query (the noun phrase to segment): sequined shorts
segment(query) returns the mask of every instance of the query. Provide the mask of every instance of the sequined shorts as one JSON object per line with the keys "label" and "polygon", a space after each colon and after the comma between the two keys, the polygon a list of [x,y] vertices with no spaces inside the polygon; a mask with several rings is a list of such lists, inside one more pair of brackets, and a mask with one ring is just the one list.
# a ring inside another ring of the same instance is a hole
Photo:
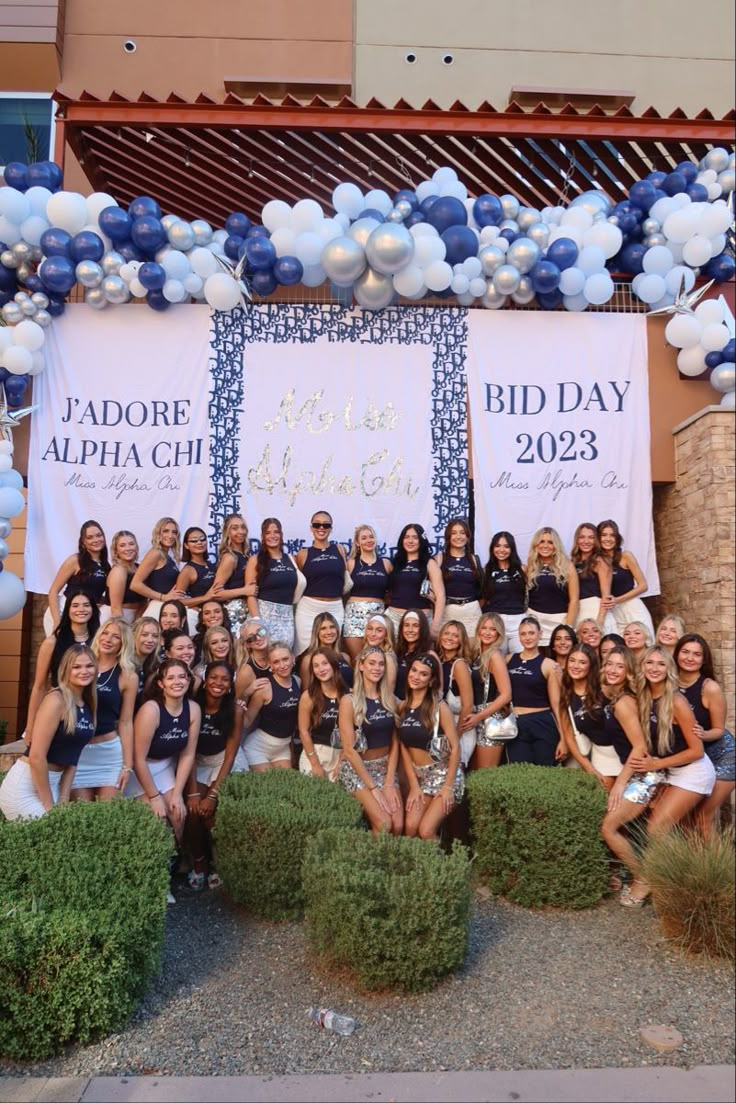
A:
{"label": "sequined shorts", "polygon": [[736,779],[736,742],[731,731],[725,730],[723,736],[716,741],[703,743],[705,752],[715,768],[716,780],[732,782]]}
{"label": "sequined shorts", "polygon": [[[431,797],[436,796],[447,781],[448,767],[447,762],[433,762],[423,766],[414,765],[415,773],[422,793]],[[458,768],[453,787],[453,798],[457,804],[462,800],[465,789],[465,777],[461,767]]]}
{"label": "sequined shorts", "polygon": [[[347,791],[353,793],[366,787],[348,760],[343,757],[338,768],[337,780]],[[363,764],[373,782],[379,787],[384,787],[388,763],[388,756],[375,759],[363,760]]]}
{"label": "sequined shorts", "polygon": [[270,640],[282,642],[293,648],[295,631],[294,610],[292,605],[280,604],[258,599],[258,607],[259,615],[264,622],[268,630]]}
{"label": "sequined shorts", "polygon": [[645,773],[634,773],[623,790],[622,799],[635,804],[645,805],[650,802],[658,786],[665,781],[665,771],[649,771]]}
{"label": "sequined shorts", "polygon": [[230,631],[234,638],[237,639],[241,627],[250,616],[245,599],[241,598],[237,598],[226,603],[226,607],[230,621],[231,627]]}
{"label": "sequined shorts", "polygon": [[345,608],[345,617],[343,627],[343,638],[363,638],[368,620],[373,616],[384,612],[384,603],[379,601],[354,601],[347,601]]}

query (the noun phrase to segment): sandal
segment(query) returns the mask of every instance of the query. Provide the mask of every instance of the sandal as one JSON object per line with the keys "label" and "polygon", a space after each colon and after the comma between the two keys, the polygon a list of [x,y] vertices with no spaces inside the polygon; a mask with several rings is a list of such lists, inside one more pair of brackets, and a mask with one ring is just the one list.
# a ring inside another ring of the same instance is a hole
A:
{"label": "sandal", "polygon": [[205,874],[202,872],[197,872],[193,869],[188,872],[187,881],[189,886],[193,891],[198,892],[204,890],[205,880]]}
{"label": "sandal", "polygon": [[621,875],[617,873],[611,873],[609,880],[609,892],[617,892],[624,889],[624,884]]}
{"label": "sandal", "polygon": [[216,889],[222,886],[223,882],[220,876],[216,871],[212,871],[207,878],[208,887],[211,889]]}
{"label": "sandal", "polygon": [[621,892],[619,898],[619,902],[621,906],[629,908],[641,908],[646,904],[650,897],[651,890],[647,891],[644,896],[635,896],[631,885],[627,885]]}

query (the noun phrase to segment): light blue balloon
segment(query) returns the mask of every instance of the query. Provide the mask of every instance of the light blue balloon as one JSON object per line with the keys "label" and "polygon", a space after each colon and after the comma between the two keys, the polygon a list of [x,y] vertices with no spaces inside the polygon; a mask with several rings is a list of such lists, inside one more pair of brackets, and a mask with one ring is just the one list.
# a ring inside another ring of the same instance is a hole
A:
{"label": "light blue balloon", "polygon": [[0,488],[6,487],[10,487],[20,491],[23,489],[23,477],[16,469],[11,469],[0,474]]}
{"label": "light blue balloon", "polygon": [[16,615],[25,605],[26,593],[23,583],[12,571],[4,570],[0,574],[0,620],[8,619]]}

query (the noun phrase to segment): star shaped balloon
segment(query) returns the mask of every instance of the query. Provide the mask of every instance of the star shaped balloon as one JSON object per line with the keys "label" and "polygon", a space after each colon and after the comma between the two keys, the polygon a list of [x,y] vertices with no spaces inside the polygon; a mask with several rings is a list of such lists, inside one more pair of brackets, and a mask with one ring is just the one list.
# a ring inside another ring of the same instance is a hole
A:
{"label": "star shaped balloon", "polygon": [[703,297],[715,283],[714,278],[701,287],[687,292],[684,286],[684,275],[682,275],[676,295],[673,303],[647,312],[646,317],[682,314],[687,315],[694,315],[694,307]]}
{"label": "star shaped balloon", "polygon": [[4,384],[0,383],[0,436],[4,439],[12,442],[13,438],[12,434],[12,430],[20,426],[21,420],[39,408],[38,405],[34,405],[11,411],[8,408]]}
{"label": "star shaped balloon", "polygon": [[252,296],[248,282],[244,275],[247,259],[245,253],[237,262],[233,262],[228,258],[217,254],[213,254],[216,260],[227,274],[233,277],[238,284],[241,294],[241,305],[245,310],[245,300],[252,301]]}

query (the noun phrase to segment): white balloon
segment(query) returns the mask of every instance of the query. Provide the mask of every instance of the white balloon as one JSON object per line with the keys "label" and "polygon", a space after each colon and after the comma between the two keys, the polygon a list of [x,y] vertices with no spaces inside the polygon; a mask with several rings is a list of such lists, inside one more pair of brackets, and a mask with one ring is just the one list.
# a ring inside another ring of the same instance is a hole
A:
{"label": "white balloon", "polygon": [[706,370],[705,357],[705,353],[701,345],[699,344],[681,350],[678,354],[677,359],[677,365],[680,373],[688,377],[695,377],[701,374]]}
{"label": "white balloon", "polygon": [[456,180],[440,185],[440,195],[444,197],[453,197],[458,199],[463,202],[467,201],[468,195],[466,186],[460,180]]}
{"label": "white balloon", "polygon": [[[14,245],[21,241],[21,233],[19,224],[13,222],[5,216],[0,215],[0,240],[9,247]],[[3,191],[8,189],[0,189],[0,193]]]}
{"label": "white balloon", "polygon": [[584,246],[580,253],[576,262],[576,266],[587,276],[602,272],[605,268],[605,264],[606,256],[602,248],[594,244]]}
{"label": "white balloon", "polygon": [[103,192],[94,192],[86,198],[87,222],[97,224],[101,211],[108,207],[119,205],[114,198],[108,194]]}
{"label": "white balloon", "polygon": [[[323,219],[318,225],[315,232],[323,244],[343,235],[345,228],[340,217],[328,219]],[[345,220],[349,225],[349,221],[345,215]]]}
{"label": "white balloon", "polygon": [[635,290],[635,292],[642,301],[650,304],[656,302],[665,294],[666,288],[663,276],[655,273],[641,273],[642,277]]}
{"label": "white balloon", "polygon": [[574,227],[584,232],[592,227],[593,223],[593,216],[588,211],[581,207],[573,207],[566,210],[561,219],[560,225],[566,227]]}
{"label": "white balloon", "polygon": [[78,233],[87,222],[87,206],[85,198],[81,195],[73,192],[59,191],[52,195],[47,204],[46,217],[52,226],[61,228],[72,234]]}
{"label": "white balloon", "polygon": [[418,265],[411,263],[405,268],[394,274],[393,279],[394,288],[399,295],[409,298],[418,293],[421,288],[426,286],[424,282],[424,275],[422,270]]}
{"label": "white balloon", "polygon": [[472,292],[469,291],[463,294],[458,294],[456,300],[458,305],[463,306],[469,306],[473,304],[475,300],[476,296],[474,296]]}
{"label": "white balloon", "polygon": [[171,278],[166,281],[162,290],[163,297],[172,304],[183,302],[188,296],[183,283],[179,279]]}
{"label": "white balloon", "polygon": [[366,193],[364,201],[364,205],[363,209],[371,209],[379,211],[385,218],[393,207],[393,201],[384,189],[373,189]]}
{"label": "white balloon", "polygon": [[587,309],[589,304],[583,292],[572,295],[565,295],[563,298],[563,305],[568,311],[575,312],[581,312]]}
{"label": "white balloon", "polygon": [[500,232],[500,227],[496,226],[486,226],[481,229],[480,234],[480,241],[481,245],[492,244],[497,244],[496,240],[499,236]]}
{"label": "white balloon", "polygon": [[671,251],[665,246],[659,245],[648,249],[643,258],[642,265],[644,273],[664,276],[673,267],[673,259]]}
{"label": "white balloon", "polygon": [[601,305],[610,300],[614,293],[615,287],[612,279],[610,275],[607,271],[598,271],[588,276],[585,283],[583,291],[584,296],[589,303],[593,305]]}
{"label": "white balloon", "polygon": [[42,373],[45,367],[45,360],[43,352],[40,350],[32,353],[32,364],[28,374],[33,377]]}
{"label": "white balloon", "polygon": [[433,260],[424,270],[424,281],[429,289],[433,291],[442,291],[446,289],[450,286],[453,276],[452,267],[443,260]]}
{"label": "white balloon", "polygon": [[558,226],[565,211],[565,208],[561,206],[545,206],[541,212],[541,218],[542,222],[549,226]]}
{"label": "white balloon", "polygon": [[12,441],[3,439],[0,439],[0,455],[7,455],[12,456],[14,450],[14,446]]}
{"label": "white balloon", "polygon": [[695,316],[676,314],[670,319],[665,328],[665,338],[669,344],[676,348],[683,349],[692,347],[699,344],[703,330],[700,323]]}
{"label": "white balloon", "polygon": [[559,288],[563,295],[569,297],[573,297],[579,295],[582,291],[585,284],[586,274],[579,267],[573,266],[562,271],[560,277]]}
{"label": "white balloon", "polygon": [[432,196],[438,195],[438,187],[434,180],[427,180],[419,182],[415,190],[419,203]]}
{"label": "white balloon", "polygon": [[472,279],[480,276],[482,271],[482,263],[478,257],[468,257],[462,264],[462,272],[470,279]]}
{"label": "white balloon", "polygon": [[[414,260],[421,268],[425,268],[435,262],[443,262],[446,255],[446,247],[443,241],[437,236],[423,235],[415,238],[415,245]],[[453,272],[448,264],[451,273]]]}
{"label": "white balloon", "polygon": [[30,207],[31,214],[45,217],[48,201],[53,193],[45,187],[35,186],[28,189],[25,193],[25,197]]}
{"label": "white balloon", "polygon": [[699,221],[699,231],[709,237],[713,237],[728,230],[732,220],[728,206],[725,201],[719,199],[714,203],[706,205]]}
{"label": "white balloon", "polygon": [[[171,249],[166,254],[159,262],[162,266],[170,279],[177,281],[182,281],[190,274],[192,270],[189,257],[179,250]],[[170,299],[171,302],[182,301],[177,299]]]}
{"label": "white balloon", "polygon": [[0,191],[0,215],[4,216],[11,222],[19,224],[26,220],[31,214],[31,207],[25,195],[11,187],[2,187]]}
{"label": "white balloon", "polygon": [[23,240],[33,246],[39,246],[42,234],[50,227],[45,218],[39,215],[32,214],[20,224],[20,230]]}
{"label": "white balloon", "polygon": [[458,273],[454,275],[450,287],[455,294],[464,294],[469,291],[470,281],[467,275],[463,273]]}
{"label": "white balloon", "polygon": [[432,178],[435,184],[440,185],[457,181],[458,178],[456,170],[450,166],[440,166],[434,171]]}
{"label": "white balloon", "polygon": [[710,238],[711,244],[711,256],[713,257],[717,256],[725,250],[727,243],[726,234],[722,233]]}
{"label": "white balloon", "polygon": [[623,243],[623,234],[619,227],[606,221],[602,221],[593,225],[584,235],[584,246],[595,246],[601,249],[606,259],[612,258],[620,249]]}
{"label": "white balloon", "polygon": [[706,352],[715,351],[720,351],[724,348],[730,339],[730,335],[727,326],[721,323],[714,323],[706,325],[703,329],[701,339],[701,343]]}
{"label": "white balloon", "polygon": [[708,299],[699,303],[695,308],[695,315],[703,327],[713,324],[718,324],[724,320],[723,304],[720,299]]}
{"label": "white balloon", "polygon": [[303,266],[303,273],[301,281],[302,286],[311,287],[316,287],[321,285],[326,279],[326,273],[323,267],[318,263],[311,265]]}
{"label": "white balloon", "polygon": [[[583,246],[584,231],[574,224],[554,226],[550,232],[549,241],[549,245],[561,238],[568,238],[574,241],[580,250]],[[573,210],[582,211],[581,207]],[[584,215],[587,212],[581,211]]]}
{"label": "white balloon", "polygon": [[203,291],[204,281],[198,274],[192,272],[186,276],[183,282],[186,291],[191,295],[198,295]]}
{"label": "white balloon", "polygon": [[469,292],[475,298],[479,298],[486,294],[488,285],[486,280],[481,276],[473,277],[470,281]]}
{"label": "white balloon", "polygon": [[712,245],[710,239],[701,234],[696,234],[683,245],[683,258],[685,262],[693,267],[699,267],[705,264],[711,259],[712,253]]}
{"label": "white balloon", "polygon": [[31,352],[37,351],[43,346],[45,339],[45,335],[43,330],[37,323],[30,319],[27,319],[22,321],[13,328],[13,340],[15,345],[20,346],[27,349]]}
{"label": "white balloon", "polygon": [[[316,232],[309,231],[300,233],[295,240],[293,255],[297,257],[305,268],[318,265],[325,242],[325,240]],[[318,286],[314,284],[310,286]]]}
{"label": "white balloon", "polygon": [[724,394],[720,402],[721,408],[733,410],[736,406],[736,391],[732,390]]}
{"label": "white balloon", "polygon": [[4,570],[0,575],[0,620],[8,619],[16,615],[24,607],[26,599],[26,591],[23,583],[12,571]]}
{"label": "white balloon", "polygon": [[284,201],[275,199],[270,201],[265,204],[262,210],[262,224],[272,233],[277,230],[289,226],[291,214],[291,207]]}
{"label": "white balloon", "polygon": [[356,218],[365,207],[363,193],[355,184],[346,182],[338,185],[332,193],[332,203],[336,212],[348,216],[351,220]]}
{"label": "white balloon", "polygon": [[297,235],[308,232],[313,231],[323,218],[323,211],[319,204],[313,199],[302,199],[296,203],[290,213],[288,225]]}
{"label": "white balloon", "polygon": [[686,292],[691,290],[695,282],[695,275],[691,268],[679,264],[669,270],[665,277],[665,284],[667,292],[674,295],[678,292],[681,284]]}
{"label": "white balloon", "polygon": [[227,231],[223,229],[219,229],[213,233],[212,241],[222,246],[229,236]]}
{"label": "white balloon", "polygon": [[206,279],[204,286],[204,294],[209,305],[214,309],[222,311],[230,311],[241,302],[241,292],[237,281],[225,272],[213,274]]}
{"label": "white balloon", "polygon": [[706,185],[709,200],[713,201],[718,199],[721,197],[723,190],[719,182],[711,183]]}
{"label": "white balloon", "polygon": [[293,256],[296,245],[297,236],[293,230],[286,227],[275,229],[270,239],[278,257],[285,256]]}
{"label": "white balloon", "polygon": [[437,231],[433,226],[428,223],[417,223],[411,227],[409,232],[416,238],[424,236],[429,237],[440,237]]}
{"label": "white balloon", "polygon": [[[13,329],[7,326],[0,326],[0,353],[13,344]],[[0,443],[2,443],[1,438]]]}
{"label": "white balloon", "polygon": [[136,275],[128,283],[129,290],[132,296],[136,298],[145,298],[148,290],[142,285]]}
{"label": "white balloon", "polygon": [[32,354],[30,350],[19,345],[13,345],[3,351],[1,359],[2,365],[12,374],[20,375],[28,373],[32,366]]}
{"label": "white balloon", "polygon": [[204,279],[213,274],[219,271],[219,265],[210,249],[206,247],[195,247],[188,255],[189,262],[194,273]]}

